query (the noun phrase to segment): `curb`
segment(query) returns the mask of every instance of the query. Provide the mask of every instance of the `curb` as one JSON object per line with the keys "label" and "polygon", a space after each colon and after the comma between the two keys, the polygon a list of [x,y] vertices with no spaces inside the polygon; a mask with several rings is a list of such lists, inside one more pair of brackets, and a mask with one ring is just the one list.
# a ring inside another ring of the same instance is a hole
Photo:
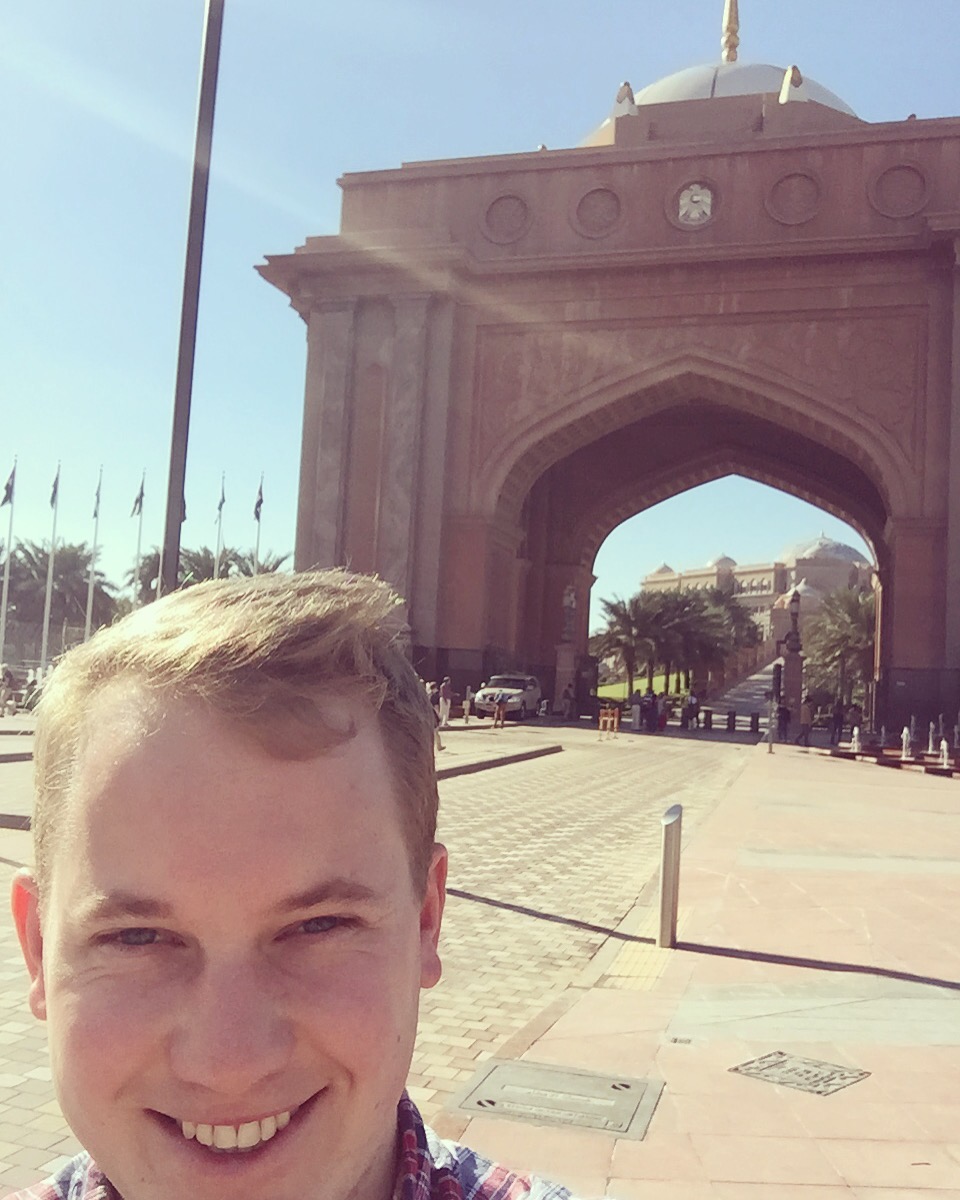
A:
{"label": "curb", "polygon": [[541,757],[562,752],[563,748],[559,743],[526,751],[510,754],[494,759],[487,759],[471,763],[436,770],[437,781],[445,779],[482,771],[491,768],[527,761]]}

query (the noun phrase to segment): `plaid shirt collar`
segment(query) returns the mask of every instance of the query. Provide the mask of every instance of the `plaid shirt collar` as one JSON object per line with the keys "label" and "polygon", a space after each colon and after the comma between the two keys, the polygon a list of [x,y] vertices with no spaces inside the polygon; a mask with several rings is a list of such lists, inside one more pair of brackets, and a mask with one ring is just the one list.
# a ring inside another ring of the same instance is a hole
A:
{"label": "plaid shirt collar", "polygon": [[[397,1170],[392,1200],[549,1200],[567,1200],[569,1193],[544,1181],[510,1172],[477,1154],[467,1147],[441,1141],[426,1128],[414,1103],[404,1091],[397,1110]],[[7,1198],[11,1200],[123,1200],[88,1154],[81,1154],[69,1162],[56,1177]]]}

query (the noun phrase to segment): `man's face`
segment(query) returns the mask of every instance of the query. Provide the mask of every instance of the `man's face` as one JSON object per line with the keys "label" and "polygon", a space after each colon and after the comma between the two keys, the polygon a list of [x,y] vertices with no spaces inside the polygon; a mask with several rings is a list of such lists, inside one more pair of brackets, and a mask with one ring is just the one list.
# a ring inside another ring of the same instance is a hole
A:
{"label": "man's face", "polygon": [[396,1104],[405,1082],[415,1038],[419,990],[439,980],[438,939],[446,855],[437,847],[424,897],[414,890],[390,771],[374,716],[353,710],[357,735],[309,762],[277,761],[200,705],[175,701],[145,730],[130,715],[145,707],[140,693],[115,686],[95,700],[69,800],[69,820],[54,858],[50,891],[41,915],[29,879],[15,884],[13,909],[32,976],[31,1001],[35,1014],[48,1021],[54,1079],[65,1116],[83,1145],[127,1200],[229,1197],[233,1200],[387,1199],[393,1183]]}

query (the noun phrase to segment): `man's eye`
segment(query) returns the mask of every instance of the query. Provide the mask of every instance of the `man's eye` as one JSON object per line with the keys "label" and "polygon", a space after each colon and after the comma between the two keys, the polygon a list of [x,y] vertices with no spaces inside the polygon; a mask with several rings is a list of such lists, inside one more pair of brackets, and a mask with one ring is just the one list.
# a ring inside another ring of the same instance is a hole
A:
{"label": "man's eye", "polygon": [[344,919],[334,916],[318,916],[303,921],[299,927],[300,931],[307,934],[321,934],[330,932],[347,924]]}
{"label": "man's eye", "polygon": [[162,935],[158,930],[146,927],[121,930],[107,935],[102,939],[104,944],[116,946],[123,948],[135,948],[155,945],[160,943]]}

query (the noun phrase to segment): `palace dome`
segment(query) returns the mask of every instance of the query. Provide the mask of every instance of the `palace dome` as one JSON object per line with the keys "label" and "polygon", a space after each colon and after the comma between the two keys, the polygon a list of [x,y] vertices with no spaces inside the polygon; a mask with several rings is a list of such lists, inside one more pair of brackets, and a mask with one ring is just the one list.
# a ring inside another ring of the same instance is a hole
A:
{"label": "palace dome", "polygon": [[788,566],[794,566],[798,560],[838,560],[850,563],[870,563],[869,556],[862,551],[821,534],[818,538],[799,543],[785,551],[782,561]]}
{"label": "palace dome", "polygon": [[737,565],[736,561],[727,555],[722,555],[706,564],[711,568],[731,568]]}
{"label": "palace dome", "polygon": [[[650,84],[635,93],[634,101],[637,106],[644,105],[760,94],[779,93],[787,69],[768,64],[735,62],[695,66],[681,70]],[[802,83],[793,90],[792,100],[810,100],[852,116],[857,115],[840,97],[822,85],[804,75]]]}

